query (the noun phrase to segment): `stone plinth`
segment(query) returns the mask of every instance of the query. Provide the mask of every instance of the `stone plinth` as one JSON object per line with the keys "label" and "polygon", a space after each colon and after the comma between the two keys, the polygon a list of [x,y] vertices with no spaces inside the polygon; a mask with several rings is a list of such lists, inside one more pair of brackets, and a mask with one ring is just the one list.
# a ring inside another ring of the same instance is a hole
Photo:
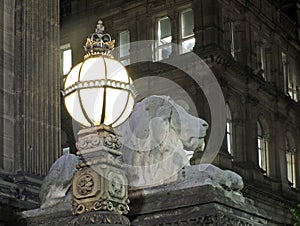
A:
{"label": "stone plinth", "polygon": [[243,180],[239,175],[231,171],[223,170],[209,164],[201,164],[203,165],[185,166],[178,174],[178,179],[171,183],[167,183],[156,187],[152,186],[141,188],[131,188],[129,191],[129,197],[131,201],[129,216],[130,221],[124,216],[114,211],[90,211],[77,215],[73,215],[71,203],[61,203],[55,206],[28,211],[23,212],[22,215],[25,225],[34,226],[41,225],[39,226],[53,225],[57,226],[66,225],[72,226],[91,225],[113,225],[118,226],[125,225],[140,226],[186,225],[190,226],[203,225],[218,226],[222,225],[234,226],[245,225],[249,226],[272,225],[272,219],[257,207],[253,201],[243,196],[242,192],[243,186]]}
{"label": "stone plinth", "polygon": [[[131,204],[130,218],[133,226],[144,225],[142,226],[153,225],[175,225],[209,225],[213,226],[218,225],[245,225],[254,226],[267,224],[268,218],[264,213],[255,207],[253,201],[244,197],[234,183],[234,178],[229,178],[227,173],[231,171],[223,171],[217,168],[217,176],[207,172],[212,170],[208,168],[201,172],[197,170],[197,166],[187,166],[180,174],[177,182],[152,188],[136,189],[131,189],[130,196]],[[226,179],[228,183],[226,187]]]}
{"label": "stone plinth", "polygon": [[38,209],[22,212],[22,221],[19,225],[36,226],[47,226],[51,225],[56,226],[77,226],[82,225],[87,226],[91,225],[95,226],[99,225],[104,226],[119,226],[130,225],[129,221],[126,217],[122,215],[104,211],[93,212],[80,215],[81,216],[73,216],[71,209],[72,209],[71,204],[61,204],[54,207],[46,208],[42,209]]}

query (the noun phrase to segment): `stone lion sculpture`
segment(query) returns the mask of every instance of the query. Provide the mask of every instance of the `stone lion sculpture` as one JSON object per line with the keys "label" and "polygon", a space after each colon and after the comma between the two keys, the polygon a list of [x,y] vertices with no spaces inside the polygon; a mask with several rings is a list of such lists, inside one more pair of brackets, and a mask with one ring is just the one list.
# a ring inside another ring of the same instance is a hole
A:
{"label": "stone lion sculpture", "polygon": [[123,150],[124,160],[128,167],[128,173],[130,184],[134,186],[143,186],[156,185],[176,180],[176,176],[179,170],[184,166],[189,164],[189,160],[192,156],[194,151],[197,149],[203,150],[205,145],[204,139],[208,128],[207,122],[199,118],[193,116],[189,114],[180,106],[168,96],[150,96],[135,105],[133,112],[127,121],[118,128],[119,131],[122,135],[121,140],[123,144]]}
{"label": "stone lion sculpture", "polygon": [[[208,184],[221,188],[225,191],[231,191],[227,194],[232,195],[236,193],[235,198],[238,202],[242,202],[243,197],[239,195],[240,191],[243,187],[243,182],[241,177],[232,171],[225,171],[209,164],[204,164],[189,166],[189,159],[195,150],[203,150],[205,144],[204,139],[209,125],[204,120],[195,117],[189,114],[169,97],[165,96],[151,96],[136,104],[131,115],[127,121],[116,129],[122,135],[121,140],[123,144],[123,156],[130,186],[147,187],[176,181],[176,186],[194,186]],[[40,192],[41,208],[47,211],[53,210],[54,211],[62,204],[71,203],[72,194],[70,190],[72,182],[73,175],[76,170],[76,165],[80,164],[79,158],[75,155],[66,153],[54,163],[44,181]],[[54,207],[49,209],[45,207]]]}

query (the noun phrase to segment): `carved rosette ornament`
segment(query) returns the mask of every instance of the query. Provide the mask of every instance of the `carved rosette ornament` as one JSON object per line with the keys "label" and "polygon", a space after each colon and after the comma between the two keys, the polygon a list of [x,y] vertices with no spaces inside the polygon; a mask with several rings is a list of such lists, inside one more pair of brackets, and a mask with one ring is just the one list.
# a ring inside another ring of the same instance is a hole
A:
{"label": "carved rosette ornament", "polygon": [[116,135],[110,127],[104,126],[100,126],[81,130],[78,134],[77,153],[82,159],[84,161],[77,167],[78,171],[74,173],[72,190],[73,196],[72,204],[73,208],[73,214],[78,215],[86,214],[92,212],[102,211],[118,214],[127,214],[129,210],[128,187],[127,177],[123,169],[121,146],[118,135]]}

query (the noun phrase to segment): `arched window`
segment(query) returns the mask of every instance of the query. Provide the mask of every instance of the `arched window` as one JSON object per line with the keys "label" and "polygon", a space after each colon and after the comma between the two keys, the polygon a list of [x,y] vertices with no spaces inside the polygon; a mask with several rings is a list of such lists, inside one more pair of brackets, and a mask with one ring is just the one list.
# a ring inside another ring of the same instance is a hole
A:
{"label": "arched window", "polygon": [[291,135],[292,134],[287,134],[285,141],[286,162],[287,170],[287,178],[289,182],[290,182],[292,187],[296,187],[296,149],[294,141]]}
{"label": "arched window", "polygon": [[227,103],[226,106],[226,112],[227,116],[226,121],[227,119],[226,124],[226,134],[227,146],[227,150],[229,154],[233,155],[233,141],[232,137],[233,139],[232,126],[232,118],[230,109]]}
{"label": "arched window", "polygon": [[265,175],[268,175],[269,173],[269,169],[268,150],[268,139],[266,131],[266,128],[263,127],[260,121],[257,121],[257,143],[258,157],[258,161],[259,167],[263,170]]}

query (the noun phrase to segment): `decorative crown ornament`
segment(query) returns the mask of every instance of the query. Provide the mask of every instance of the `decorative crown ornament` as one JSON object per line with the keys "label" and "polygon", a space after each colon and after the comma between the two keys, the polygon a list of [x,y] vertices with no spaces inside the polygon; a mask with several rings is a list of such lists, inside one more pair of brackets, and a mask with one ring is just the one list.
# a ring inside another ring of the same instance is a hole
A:
{"label": "decorative crown ornament", "polygon": [[84,57],[84,59],[85,59],[91,56],[98,55],[104,55],[113,58],[111,54],[111,52],[114,48],[115,40],[112,40],[110,34],[104,33],[104,28],[105,28],[102,21],[100,20],[99,20],[96,26],[95,33],[90,34],[88,37],[84,46],[84,49],[86,53]]}

